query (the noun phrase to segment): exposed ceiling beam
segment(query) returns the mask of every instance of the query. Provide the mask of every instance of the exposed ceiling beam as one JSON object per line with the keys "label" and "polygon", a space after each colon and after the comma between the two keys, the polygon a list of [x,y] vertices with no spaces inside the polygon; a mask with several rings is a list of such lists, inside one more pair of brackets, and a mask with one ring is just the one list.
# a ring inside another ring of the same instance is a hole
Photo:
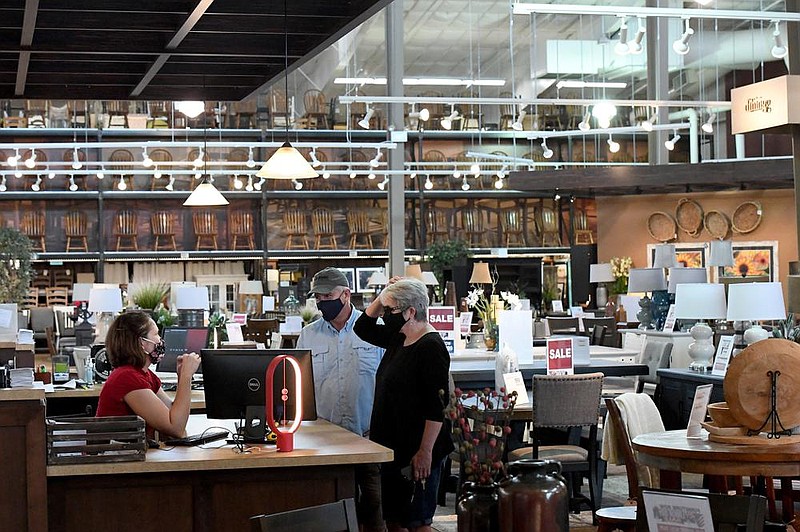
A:
{"label": "exposed ceiling beam", "polygon": [[30,50],[36,25],[36,21],[38,10],[39,0],[26,0],[20,42],[19,62],[17,72],[15,87],[15,95],[24,95],[30,59]]}
{"label": "exposed ceiling beam", "polygon": [[[200,0],[195,8],[165,47],[165,50],[170,51],[175,50],[187,36],[191,30],[199,21],[211,5],[214,0]],[[144,89],[152,80],[170,57],[170,54],[160,54],[136,86],[131,92],[131,97],[138,97]]]}

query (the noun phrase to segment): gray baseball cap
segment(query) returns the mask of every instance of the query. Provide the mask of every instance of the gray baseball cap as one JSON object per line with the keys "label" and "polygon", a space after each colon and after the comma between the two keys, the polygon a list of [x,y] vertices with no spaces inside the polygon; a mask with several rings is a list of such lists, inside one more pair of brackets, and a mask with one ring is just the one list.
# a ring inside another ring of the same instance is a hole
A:
{"label": "gray baseball cap", "polygon": [[309,298],[317,294],[328,294],[335,290],[337,287],[341,286],[350,288],[346,276],[339,270],[333,267],[328,267],[315,274],[311,283],[311,288],[307,295]]}

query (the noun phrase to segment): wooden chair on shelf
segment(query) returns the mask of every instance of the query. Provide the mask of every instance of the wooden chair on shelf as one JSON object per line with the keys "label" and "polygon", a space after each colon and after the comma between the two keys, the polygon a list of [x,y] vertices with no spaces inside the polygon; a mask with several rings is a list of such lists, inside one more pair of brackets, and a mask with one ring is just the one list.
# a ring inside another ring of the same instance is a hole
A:
{"label": "wooden chair on shelf", "polygon": [[[346,217],[349,233],[350,233],[349,246],[350,249],[357,249],[361,248],[368,249],[374,249],[374,245],[370,228],[370,219],[368,211],[364,210],[347,210]],[[363,240],[363,243],[359,240]]]}
{"label": "wooden chair on shelf", "polygon": [[[520,448],[509,453],[509,461],[525,458],[542,459],[554,458],[561,463],[562,473],[567,478],[572,498],[570,508],[576,511],[584,497],[580,492],[583,473],[587,474],[589,479],[589,506],[593,513],[599,508],[602,477],[598,473],[597,429],[600,412],[600,401],[604,376],[601,372],[581,375],[534,375],[532,384],[533,410],[531,424],[533,428],[532,435],[534,441],[533,448]],[[538,445],[541,429],[559,429],[565,431],[565,443],[553,445]],[[582,438],[583,429],[588,429],[588,437]]]}
{"label": "wooden chair on shelf", "polygon": [[[441,124],[441,119],[445,117],[445,112],[449,115],[449,108],[445,111],[445,106],[441,103],[432,103],[424,102],[419,104],[420,108],[424,107],[428,109],[429,113],[429,119],[425,124],[426,129],[433,130],[438,130],[442,129]],[[436,91],[425,91],[418,96],[422,97],[441,98],[442,94]]]}
{"label": "wooden chair on shelf", "polygon": [[31,240],[32,250],[35,251],[46,252],[46,245],[45,241],[46,233],[46,220],[43,211],[27,211],[22,217],[20,227],[20,231]]}
{"label": "wooden chair on shelf", "polygon": [[216,214],[211,211],[194,212],[192,218],[194,231],[196,238],[196,250],[201,250],[205,249],[212,250],[218,250],[217,234],[218,230],[218,226]]}
{"label": "wooden chair on shelf", "polygon": [[562,246],[561,241],[560,232],[555,211],[551,208],[546,206],[539,209],[539,221],[540,233],[542,237],[542,247],[552,246],[558,247]]}
{"label": "wooden chair on shelf", "polygon": [[116,238],[116,251],[131,250],[138,251],[138,239],[137,214],[133,211],[121,211],[116,215],[113,234]]}
{"label": "wooden chair on shelf", "polygon": [[[285,212],[283,216],[283,220],[286,231],[286,235],[285,250],[298,249],[308,250],[309,248],[306,212],[300,209],[292,209]],[[295,242],[297,238],[299,242]]]}
{"label": "wooden chair on shelf", "polygon": [[[72,211],[65,215],[64,222],[66,241],[66,251],[81,251],[88,252],[87,231],[87,218],[85,213],[80,211]],[[77,240],[77,243],[73,245],[73,240]]]}
{"label": "wooden chair on shelf", "polygon": [[[507,103],[499,105],[499,115],[500,117],[498,127],[499,131],[510,130],[512,124],[515,120],[518,112],[517,105],[512,103]],[[513,98],[513,94],[510,92],[500,92],[500,98]]]}
{"label": "wooden chair on shelf", "polygon": [[516,207],[508,207],[502,211],[501,220],[500,218],[502,232],[506,247],[512,247],[512,244],[518,244],[523,247],[527,246],[524,232],[523,215],[520,209]]}
{"label": "wooden chair on shelf", "polygon": [[464,208],[461,212],[461,218],[462,228],[467,242],[469,246],[478,247],[486,247],[489,245],[486,237],[484,213],[483,209],[475,206]]}
{"label": "wooden chair on shelf", "polygon": [[158,170],[163,173],[166,169],[171,169],[170,164],[158,164],[161,163],[171,163],[173,159],[171,152],[165,149],[158,148],[156,149],[149,150],[148,154],[153,163],[152,169],[154,173],[153,177],[151,180],[151,189],[152,191],[156,190],[157,183],[161,183],[165,187],[170,179],[163,175],[157,179],[155,176],[155,171]]}
{"label": "wooden chair on shelf", "polygon": [[108,129],[123,129],[128,127],[127,117],[128,111],[128,101],[113,100],[107,102],[107,111],[109,115],[109,122]]}
{"label": "wooden chair on shelf", "polygon": [[55,269],[51,270],[52,286],[60,287],[64,287],[71,288],[74,282],[74,277],[71,270],[67,269]]}
{"label": "wooden chair on shelf", "polygon": [[450,239],[450,237],[448,213],[443,209],[435,206],[429,206],[425,211],[426,235],[428,244]]}
{"label": "wooden chair on shelf", "polygon": [[58,305],[64,306],[68,304],[68,288],[64,287],[49,287],[45,289],[45,294],[46,304],[48,307]]}
{"label": "wooden chair on shelf", "polygon": [[337,502],[268,515],[262,515],[251,517],[251,532],[293,532],[302,530],[304,532],[355,532],[359,530],[356,516],[355,499],[349,498]]}
{"label": "wooden chair on shelf", "polygon": [[287,122],[290,126],[292,122],[291,117],[287,116],[286,96],[284,92],[278,89],[273,88],[268,95],[269,121],[269,128],[274,129],[280,127],[286,127]]}
{"label": "wooden chair on shelf", "polygon": [[[312,213],[312,227],[315,234],[315,249],[337,249],[335,225],[332,212],[328,209],[322,208],[316,208]],[[323,243],[323,239],[327,239],[327,243]]]}
{"label": "wooden chair on shelf", "polygon": [[170,128],[171,102],[163,101],[151,101],[149,104],[149,116],[146,122],[146,129],[166,129]]}
{"label": "wooden chair on shelf", "polygon": [[[79,150],[67,149],[63,151],[61,160],[71,164],[76,159],[85,166],[87,156],[85,150]],[[87,185],[87,174],[73,174],[72,177],[79,190],[88,190]],[[69,186],[69,182],[67,182],[67,186]]]}
{"label": "wooden chair on shelf", "polygon": [[237,190],[236,185],[236,179],[240,181],[241,185],[240,189],[243,187],[247,180],[244,176],[250,169],[247,168],[246,164],[249,158],[249,150],[244,148],[234,148],[227,154],[226,161],[238,164],[227,166],[228,171],[231,173],[228,190]]}
{"label": "wooden chair on shelf", "polygon": [[28,118],[28,128],[47,128],[47,100],[27,100],[25,105],[26,109],[26,114]]}
{"label": "wooden chair on shelf", "polygon": [[440,171],[446,168],[444,164],[438,164],[447,162],[447,159],[443,152],[436,150],[426,150],[423,155],[423,163],[435,163],[433,164],[422,164],[421,168],[423,172],[428,171]]}
{"label": "wooden chair on shelf", "polygon": [[[154,239],[154,250],[158,251],[163,249],[168,250],[177,251],[177,247],[175,238],[174,219],[172,213],[165,211],[157,211],[150,216],[151,228]],[[162,240],[167,241],[162,244]]]}
{"label": "wooden chair on shelf", "polygon": [[328,113],[328,102],[323,92],[316,89],[310,89],[305,92],[304,97],[305,113],[303,118],[307,121],[307,129],[330,129]]}
{"label": "wooden chair on shelf", "polygon": [[272,333],[279,332],[280,321],[277,319],[248,319],[246,324],[242,329],[244,340],[262,343],[266,346],[270,346]]}
{"label": "wooden chair on shelf", "polygon": [[[132,191],[135,189],[135,184],[133,176],[129,174],[129,179],[125,179],[125,177],[133,167],[134,157],[132,153],[126,149],[115,149],[108,158],[113,163],[109,166],[109,170],[116,175],[119,175],[119,180],[124,180],[127,188],[125,189]],[[118,184],[115,183],[115,189]]]}
{"label": "wooden chair on shelf", "polygon": [[21,306],[22,309],[27,309],[34,308],[38,307],[39,303],[39,289],[36,287],[30,287],[27,292]]}
{"label": "wooden chair on shelf", "polygon": [[592,231],[588,225],[588,218],[585,210],[581,209],[577,209],[575,212],[574,227],[574,238],[575,244],[594,244],[594,236]]}
{"label": "wooden chair on shelf", "polygon": [[255,250],[254,235],[254,224],[252,212],[235,211],[230,213],[229,220],[232,245],[230,249],[235,250],[239,249],[239,239],[244,239],[244,249]]}
{"label": "wooden chair on shelf", "polygon": [[[350,105],[349,128],[353,130],[359,130],[364,129],[357,123],[360,121],[366,116],[367,110],[367,105],[363,102],[355,102]],[[380,110],[372,106],[373,113],[369,121],[369,129],[374,130],[380,130],[382,127],[382,123]]]}
{"label": "wooden chair on shelf", "polygon": [[65,100],[50,100],[47,112],[47,117],[48,127],[53,128],[65,128],[70,127],[71,121],[69,102]]}

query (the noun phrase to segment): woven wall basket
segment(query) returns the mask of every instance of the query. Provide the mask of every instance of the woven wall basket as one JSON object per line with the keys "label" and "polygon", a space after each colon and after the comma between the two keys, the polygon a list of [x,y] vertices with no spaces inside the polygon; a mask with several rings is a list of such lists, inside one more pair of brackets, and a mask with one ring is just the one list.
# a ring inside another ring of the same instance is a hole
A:
{"label": "woven wall basket", "polygon": [[747,201],[740,204],[733,213],[732,220],[732,227],[733,231],[742,234],[750,233],[758,227],[761,221],[762,215],[762,208],[760,203],[755,201]]}
{"label": "woven wall basket", "polygon": [[649,217],[647,223],[648,233],[656,240],[662,242],[668,242],[677,239],[677,225],[675,219],[668,213],[658,211],[652,213]]}
{"label": "woven wall basket", "polygon": [[681,230],[694,237],[698,237],[703,228],[704,214],[703,210],[699,203],[693,200],[686,198],[682,198],[678,203],[675,214],[677,225]]}
{"label": "woven wall basket", "polygon": [[710,235],[715,238],[724,239],[728,234],[730,230],[730,222],[728,218],[723,212],[712,210],[706,213],[704,217],[704,226]]}

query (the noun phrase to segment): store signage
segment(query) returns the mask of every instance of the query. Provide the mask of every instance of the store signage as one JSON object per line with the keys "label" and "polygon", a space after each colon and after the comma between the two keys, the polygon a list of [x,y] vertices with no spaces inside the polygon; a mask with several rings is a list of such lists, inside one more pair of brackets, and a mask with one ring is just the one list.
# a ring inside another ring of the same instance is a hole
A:
{"label": "store signage", "polygon": [[460,330],[460,323],[456,318],[456,307],[437,307],[433,306],[428,308],[428,321],[444,339],[450,353],[453,354],[455,349],[455,339],[460,337],[460,333],[456,332]]}
{"label": "store signage", "polygon": [[[772,129],[791,124],[800,124],[800,109],[789,105],[790,99],[796,100],[800,92],[800,76],[792,76],[786,75],[731,90],[731,133],[736,134]],[[781,130],[773,131],[780,134]]]}
{"label": "store signage", "polygon": [[574,351],[572,338],[563,338],[559,339],[547,339],[546,352],[547,375],[570,375],[574,373],[573,360]]}

